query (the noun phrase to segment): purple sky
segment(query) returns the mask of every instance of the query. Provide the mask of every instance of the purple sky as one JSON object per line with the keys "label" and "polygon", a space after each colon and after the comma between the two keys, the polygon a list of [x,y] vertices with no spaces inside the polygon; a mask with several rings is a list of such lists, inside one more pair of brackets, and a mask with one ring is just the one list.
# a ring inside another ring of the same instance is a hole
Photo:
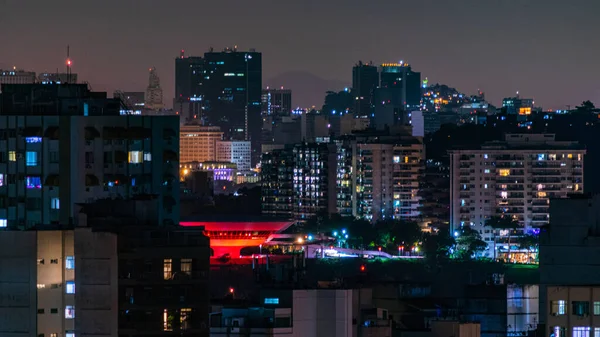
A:
{"label": "purple sky", "polygon": [[[467,93],[473,93],[480,87],[494,104],[519,90],[522,96],[533,97],[543,108],[562,108],[589,99],[600,105],[600,85],[599,0],[316,0],[250,0],[105,0],[99,1],[51,0],[0,0],[0,68],[16,67],[38,71],[55,71],[57,67],[64,68],[66,45],[70,44],[74,71],[95,90],[143,91],[148,81],[148,68],[155,65],[161,78],[166,104],[170,105],[173,94],[174,59],[182,48],[190,55],[200,55],[211,46],[218,50],[237,44],[240,49],[254,48],[263,53],[263,76],[265,84],[280,85],[266,80],[306,72],[333,83],[351,83],[351,68],[358,59],[377,62],[405,60],[432,82],[447,84]],[[322,105],[323,94],[313,93],[295,101],[293,105]]]}

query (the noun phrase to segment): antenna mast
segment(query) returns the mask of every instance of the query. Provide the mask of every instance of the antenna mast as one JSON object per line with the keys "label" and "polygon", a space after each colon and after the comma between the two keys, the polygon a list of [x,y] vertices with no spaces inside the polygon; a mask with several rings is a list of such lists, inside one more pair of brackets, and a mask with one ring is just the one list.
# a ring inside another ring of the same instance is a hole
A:
{"label": "antenna mast", "polygon": [[67,49],[67,58],[66,62],[67,70],[67,83],[70,83],[71,73],[71,65],[72,63],[70,57],[70,47],[68,44]]}

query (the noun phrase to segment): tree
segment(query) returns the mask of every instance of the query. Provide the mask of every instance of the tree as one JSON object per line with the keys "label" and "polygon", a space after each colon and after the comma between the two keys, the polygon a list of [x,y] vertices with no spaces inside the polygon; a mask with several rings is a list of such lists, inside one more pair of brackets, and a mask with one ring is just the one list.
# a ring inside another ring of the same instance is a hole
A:
{"label": "tree", "polygon": [[430,233],[424,236],[423,243],[423,251],[426,259],[439,262],[446,260],[450,257],[451,249],[456,243],[456,242],[447,229],[442,229],[436,234],[432,234]]}
{"label": "tree", "polygon": [[499,230],[508,230],[508,254],[507,259],[510,259],[511,241],[511,237],[512,231],[520,227],[519,222],[511,217],[502,215],[504,216],[494,216],[487,220],[485,224],[493,229],[493,233],[494,247],[493,246],[494,254],[494,261],[496,258],[496,254],[497,232]]}
{"label": "tree", "polygon": [[483,251],[487,248],[487,244],[481,239],[481,235],[475,230],[474,230],[467,225],[460,230],[459,235],[456,239],[457,254],[458,258],[468,260],[473,258],[479,253]]}
{"label": "tree", "polygon": [[517,242],[521,248],[525,248],[527,249],[529,254],[534,250],[538,249],[539,243],[539,237],[535,235],[525,235],[518,238]]}
{"label": "tree", "polygon": [[417,222],[392,220],[383,220],[375,223],[376,236],[375,245],[383,247],[387,250],[391,250],[395,251],[399,246],[406,246],[407,248],[413,246],[421,240],[422,232]]}
{"label": "tree", "polygon": [[596,108],[594,104],[591,101],[587,100],[583,101],[581,105],[576,107],[576,109],[573,113],[580,114],[587,114],[598,113],[600,110]]}

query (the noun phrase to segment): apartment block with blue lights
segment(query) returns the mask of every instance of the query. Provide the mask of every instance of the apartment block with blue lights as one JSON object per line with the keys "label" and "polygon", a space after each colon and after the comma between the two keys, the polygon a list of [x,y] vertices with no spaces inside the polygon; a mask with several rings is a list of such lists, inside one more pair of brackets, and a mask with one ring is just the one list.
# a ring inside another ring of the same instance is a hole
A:
{"label": "apartment block with blue lights", "polygon": [[26,229],[37,225],[73,223],[75,216],[75,205],[105,198],[158,198],[160,224],[178,224],[179,204],[178,184],[179,178],[179,116],[142,116],[120,115],[121,105],[119,100],[106,98],[106,93],[91,92],[85,84],[72,85],[58,84],[33,84],[29,85],[4,85],[0,97],[0,227],[15,229]]}

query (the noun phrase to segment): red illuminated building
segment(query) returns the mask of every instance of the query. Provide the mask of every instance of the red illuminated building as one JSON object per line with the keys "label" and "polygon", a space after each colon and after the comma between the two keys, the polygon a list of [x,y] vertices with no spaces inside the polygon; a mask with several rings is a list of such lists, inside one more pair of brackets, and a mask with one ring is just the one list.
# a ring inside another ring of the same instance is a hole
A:
{"label": "red illuminated building", "polygon": [[214,221],[181,221],[180,225],[186,227],[191,227],[204,226],[205,230],[205,235],[209,236],[211,249],[213,250],[213,257],[221,257],[227,254],[232,258],[236,258],[240,256],[240,250],[245,247],[257,247],[263,244],[271,234],[280,233],[294,223],[290,221],[266,221],[261,219],[261,221],[232,221],[228,222]]}

